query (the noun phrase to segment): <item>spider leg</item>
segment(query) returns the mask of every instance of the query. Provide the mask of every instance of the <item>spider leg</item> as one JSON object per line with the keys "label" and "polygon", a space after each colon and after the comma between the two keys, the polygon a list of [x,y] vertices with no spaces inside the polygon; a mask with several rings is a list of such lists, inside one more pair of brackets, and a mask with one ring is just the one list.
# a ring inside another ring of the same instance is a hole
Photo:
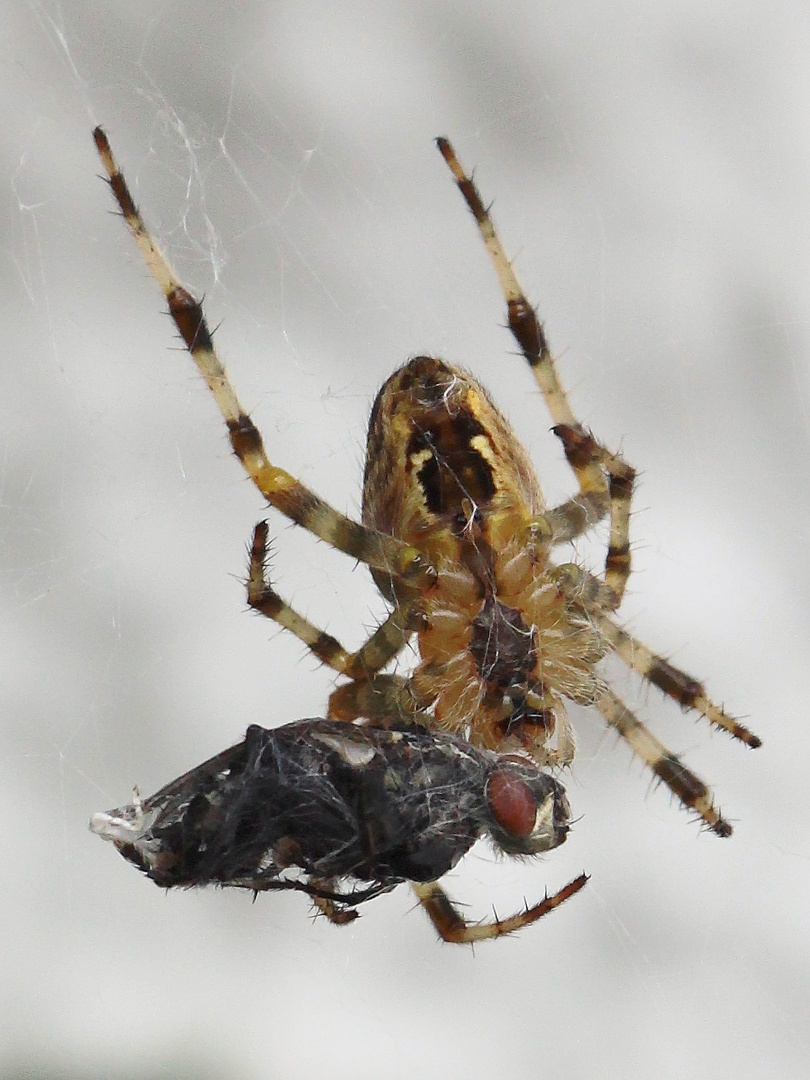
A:
{"label": "spider leg", "polygon": [[555,576],[573,602],[584,609],[603,637],[628,666],[686,709],[694,709],[712,724],[752,748],[761,747],[761,739],[709,698],[702,683],[655,653],[646,645],[604,613],[606,594],[606,584],[574,564],[566,564],[557,568]]}
{"label": "spider leg", "polygon": [[[576,427],[560,424],[553,429],[562,442],[567,459],[576,473],[576,467],[583,467],[589,462],[598,462],[608,475],[608,486],[610,509],[610,533],[605,565],[605,583],[614,595],[606,599],[606,605],[611,611],[619,607],[631,572],[631,561],[629,535],[630,511],[636,471],[620,457],[611,453],[604,448],[589,434]],[[550,512],[550,517],[557,513],[564,519],[567,506],[578,503],[575,499]]]}
{"label": "spider leg", "polygon": [[352,679],[363,680],[376,673],[399,653],[413,632],[408,625],[408,610],[402,607],[395,609],[355,653],[348,652],[336,638],[317,627],[300,614],[276,592],[269,583],[266,572],[268,527],[266,522],[261,522],[255,527],[251,547],[247,593],[248,605],[266,617],[271,619],[298,637],[321,662]]}
{"label": "spider leg", "polygon": [[98,126],[94,131],[94,139],[114,196],[151,272],[166,297],[170,313],[185,344],[210,388],[227,426],[232,448],[254,484],[269,503],[293,521],[340,550],[373,568],[384,571],[419,587],[431,583],[436,574],[415,548],[399,540],[368,529],[335,510],[284,470],[269,461],[259,432],[242,408],[217,355],[200,304],[181,284],[149,233],[114,158],[104,131]]}
{"label": "spider leg", "polygon": [[311,623],[273,590],[267,579],[266,568],[268,525],[261,521],[255,528],[251,548],[247,589],[249,606],[295,635],[320,661],[352,681],[334,690],[330,698],[328,712],[329,718],[351,721],[362,717],[381,726],[389,726],[394,723],[431,723],[425,711],[429,703],[417,704],[409,680],[391,674],[380,674],[380,670],[401,651],[414,629],[408,623],[411,607],[399,605],[355,653],[348,652],[337,639]]}
{"label": "spider leg", "polygon": [[685,807],[696,811],[707,827],[720,837],[729,837],[732,833],[732,827],[714,805],[711,792],[699,778],[684,766],[679,757],[668,750],[611,690],[603,688],[595,704],[607,722],[620,733],[636,753],[667,786]]}
{"label": "spider leg", "polygon": [[571,539],[610,512],[610,537],[605,574],[607,583],[615,593],[614,608],[619,605],[630,571],[630,552],[628,538],[629,509],[635,472],[619,457],[602,448],[576,419],[558,377],[554,360],[547,343],[543,327],[523,291],[474,182],[464,171],[450,142],[440,137],[436,142],[475,220],[493,263],[507,304],[509,327],[532,371],[554,422],[554,431],[561,441],[580,488],[576,498],[551,513],[557,517],[559,540]]}
{"label": "spider leg", "polygon": [[409,726],[414,724],[435,728],[435,719],[428,711],[432,702],[421,700],[415,691],[412,680],[394,674],[378,673],[365,680],[351,681],[337,688],[330,696],[327,715],[331,719],[351,722],[361,718],[376,726],[387,728],[403,725]]}
{"label": "spider leg", "polygon": [[588,880],[587,875],[582,874],[552,896],[547,895],[539,903],[505,919],[495,918],[490,922],[468,924],[437,882],[423,883],[411,882],[413,890],[443,941],[458,943],[469,943],[499,937],[519,930],[547,914],[581,889]]}
{"label": "spider leg", "polygon": [[761,747],[761,739],[712,701],[707,695],[703,684],[656,654],[647,646],[606,616],[600,614],[595,620],[600,631],[623,661],[644,679],[656,686],[664,693],[675,700],[685,709],[694,709],[711,723],[752,748]]}

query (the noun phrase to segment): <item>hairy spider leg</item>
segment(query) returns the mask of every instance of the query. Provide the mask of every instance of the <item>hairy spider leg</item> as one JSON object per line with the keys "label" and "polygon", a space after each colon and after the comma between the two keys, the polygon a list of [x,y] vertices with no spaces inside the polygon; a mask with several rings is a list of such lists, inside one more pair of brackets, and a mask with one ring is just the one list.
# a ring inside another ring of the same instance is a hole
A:
{"label": "hairy spider leg", "polygon": [[417,549],[396,539],[371,530],[341,514],[284,470],[269,461],[259,432],[240,404],[216,351],[199,302],[181,284],[151,236],[136,206],[123,175],[114,158],[106,135],[100,126],[92,133],[113,194],[153,276],[165,295],[170,313],[184,342],[210,389],[225,421],[233,450],[256,487],[269,503],[290,519],[339,550],[376,569],[387,572],[417,588],[426,587],[433,581],[434,573]]}
{"label": "hairy spider leg", "polygon": [[510,917],[502,919],[495,915],[492,921],[471,924],[466,921],[437,882],[424,883],[411,882],[412,888],[443,941],[455,943],[473,943],[513,933],[547,915],[580,890],[588,880],[588,875],[582,874],[551,896],[547,894],[542,901]]}
{"label": "hairy spider leg", "polygon": [[503,247],[490,215],[471,176],[465,173],[449,140],[440,136],[436,142],[476,223],[494,265],[507,306],[509,327],[531,369],[554,422],[554,431],[560,439],[581,491],[575,498],[550,512],[556,526],[555,540],[568,540],[580,534],[610,512],[610,536],[605,568],[605,580],[615,595],[612,607],[619,607],[631,569],[629,537],[629,518],[635,471],[618,456],[604,449],[576,419],[558,376],[555,362],[536,312],[527,299]]}

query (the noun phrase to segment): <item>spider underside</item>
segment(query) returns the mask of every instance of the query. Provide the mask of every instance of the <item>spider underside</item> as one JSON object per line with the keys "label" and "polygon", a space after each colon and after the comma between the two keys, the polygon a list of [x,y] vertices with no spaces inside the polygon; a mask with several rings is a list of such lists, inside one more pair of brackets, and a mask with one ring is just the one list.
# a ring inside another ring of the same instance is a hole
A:
{"label": "spider underside", "polygon": [[[266,501],[295,523],[367,566],[391,608],[388,617],[354,653],[299,614],[271,587],[266,570],[268,526],[259,522],[253,535],[248,582],[248,605],[294,633],[317,657],[344,678],[329,700],[329,717],[379,726],[417,724],[463,736],[476,746],[528,755],[540,765],[565,766],[573,759],[575,743],[564,700],[595,707],[673,794],[717,836],[728,837],[733,829],[715,805],[710,789],[652,734],[605,683],[598,666],[604,655],[614,652],[643,679],[753,749],[761,740],[707,697],[703,684],[661,658],[614,620],[631,570],[629,524],[635,472],[620,456],[609,451],[574,417],[541,324],[518,282],[473,180],[464,172],[448,140],[436,141],[488,249],[507,305],[509,327],[535,379],[577,483],[575,496],[557,507],[547,508],[531,462],[510,426],[479,382],[464,370],[432,357],[416,356],[388,378],[374,402],[369,427],[361,524],[346,517],[268,459],[260,433],[242,408],[217,355],[199,302],[181,285],[146,228],[100,127],[93,136],[116,201],[166,299],[174,322],[214,396],[227,427],[234,452]],[[474,940],[520,928],[521,917],[468,927],[437,882],[413,883],[418,897],[440,934],[448,940]],[[552,550],[581,536],[607,516],[610,538],[602,577],[569,562],[552,562]],[[418,664],[409,677],[384,671],[414,636],[418,643]]]}

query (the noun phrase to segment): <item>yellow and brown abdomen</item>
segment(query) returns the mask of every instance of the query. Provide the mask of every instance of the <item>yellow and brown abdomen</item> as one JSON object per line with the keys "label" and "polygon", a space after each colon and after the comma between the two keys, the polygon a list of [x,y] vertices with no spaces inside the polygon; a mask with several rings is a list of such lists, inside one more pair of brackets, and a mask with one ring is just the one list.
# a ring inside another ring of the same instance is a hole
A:
{"label": "yellow and brown abdomen", "polygon": [[529,516],[543,511],[543,498],[529,458],[507,422],[483,388],[472,376],[435,358],[421,356],[410,361],[389,378],[378,393],[370,416],[363,495],[363,524],[418,546],[426,532],[435,532],[437,524],[459,537],[468,533],[475,513],[485,518],[493,508],[505,504],[523,506]]}

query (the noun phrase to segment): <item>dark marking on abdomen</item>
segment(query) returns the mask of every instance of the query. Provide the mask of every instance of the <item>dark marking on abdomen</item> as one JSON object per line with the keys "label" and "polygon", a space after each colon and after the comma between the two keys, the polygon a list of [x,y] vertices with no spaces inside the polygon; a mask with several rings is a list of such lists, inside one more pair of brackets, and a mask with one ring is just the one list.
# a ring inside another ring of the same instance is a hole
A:
{"label": "dark marking on abdomen", "polygon": [[415,420],[407,449],[409,459],[427,449],[431,456],[419,466],[417,476],[429,510],[438,516],[455,516],[465,501],[479,508],[489,503],[495,493],[496,488],[491,465],[478,449],[471,444],[473,439],[482,436],[488,439],[485,429],[470,411],[461,408],[453,415],[438,409]]}

